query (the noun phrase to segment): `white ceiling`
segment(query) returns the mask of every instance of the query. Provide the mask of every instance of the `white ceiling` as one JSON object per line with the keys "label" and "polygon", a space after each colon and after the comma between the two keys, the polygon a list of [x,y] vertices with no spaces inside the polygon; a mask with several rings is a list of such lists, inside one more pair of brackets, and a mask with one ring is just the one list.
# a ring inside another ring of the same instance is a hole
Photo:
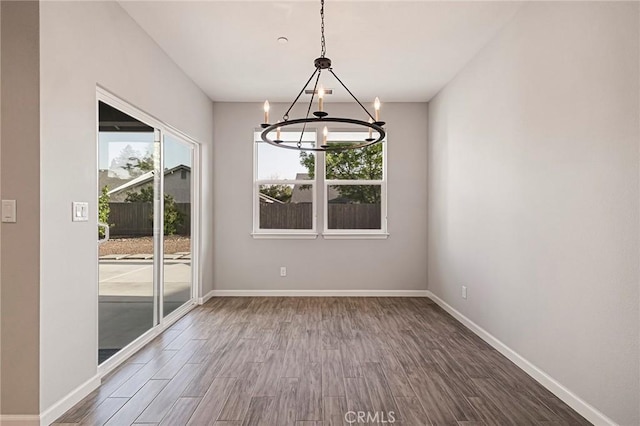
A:
{"label": "white ceiling", "polygon": [[[313,60],[320,55],[319,1],[278,2],[274,1],[120,1],[121,5],[213,101],[292,101],[313,71]],[[383,101],[428,101],[514,16],[521,2],[415,2],[394,1],[358,2],[327,0],[325,10],[327,56],[333,60],[333,70],[362,102],[371,102],[376,95]],[[325,87],[335,89],[339,84],[325,71],[322,78]],[[337,91],[328,100],[348,100],[348,95],[343,91]],[[281,35],[290,41],[283,46],[276,41]]]}

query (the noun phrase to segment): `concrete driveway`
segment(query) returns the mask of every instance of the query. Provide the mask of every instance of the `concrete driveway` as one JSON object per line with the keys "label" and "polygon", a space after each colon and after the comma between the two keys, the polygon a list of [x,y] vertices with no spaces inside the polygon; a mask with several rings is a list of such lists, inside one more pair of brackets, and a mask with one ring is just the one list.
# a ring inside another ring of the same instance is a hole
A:
{"label": "concrete driveway", "polygon": [[[153,260],[107,260],[101,259],[99,263],[99,348],[110,353],[127,345],[153,326]],[[191,299],[191,259],[177,259],[165,260],[164,271],[164,303],[163,308],[165,316]]]}

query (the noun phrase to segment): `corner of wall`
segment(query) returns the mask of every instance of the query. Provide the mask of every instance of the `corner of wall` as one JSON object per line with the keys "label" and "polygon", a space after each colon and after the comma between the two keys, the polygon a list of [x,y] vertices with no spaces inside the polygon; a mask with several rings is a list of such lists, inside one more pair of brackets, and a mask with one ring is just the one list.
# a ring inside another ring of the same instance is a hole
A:
{"label": "corner of wall", "polygon": [[0,244],[6,249],[0,252],[1,276],[0,318],[2,341],[1,353],[2,361],[0,374],[3,381],[0,397],[3,421],[7,420],[6,415],[30,416],[39,414],[40,366],[40,323],[40,234],[40,160],[39,25],[39,1],[13,2],[2,1],[0,5],[1,74],[0,89],[2,109],[1,114],[0,178],[2,199],[16,200],[18,214],[16,223],[1,223]]}

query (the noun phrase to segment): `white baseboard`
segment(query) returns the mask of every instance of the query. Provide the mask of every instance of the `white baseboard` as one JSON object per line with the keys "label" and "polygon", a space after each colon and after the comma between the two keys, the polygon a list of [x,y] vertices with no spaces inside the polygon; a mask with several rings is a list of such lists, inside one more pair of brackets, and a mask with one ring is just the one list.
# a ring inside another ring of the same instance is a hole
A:
{"label": "white baseboard", "polygon": [[0,426],[40,426],[40,416],[36,415],[0,415]]}
{"label": "white baseboard", "polygon": [[200,305],[202,305],[205,303],[214,296],[214,290],[213,290],[211,291],[210,291],[202,297],[201,296],[198,300],[198,304]]}
{"label": "white baseboard", "polygon": [[67,411],[79,402],[86,396],[98,387],[101,383],[100,375],[97,374],[79,386],[63,398],[40,414],[40,425],[47,426],[54,422],[58,418]]}
{"label": "white baseboard", "polygon": [[[114,369],[142,348],[192,309],[196,305],[192,304],[182,306],[167,317],[163,327],[149,331],[124,348],[116,355],[99,366],[97,374],[79,386],[63,398],[48,408],[39,416],[35,416],[36,422],[32,424],[32,416],[10,416],[10,419],[5,420],[5,416],[0,416],[0,426],[10,426],[15,425],[26,426],[37,425],[48,426],[63,414],[79,402],[94,390],[101,384],[101,377]],[[14,418],[17,418],[18,424]]]}
{"label": "white baseboard", "polygon": [[428,290],[213,290],[206,295],[209,297],[428,297]]}
{"label": "white baseboard", "polygon": [[0,426],[48,426],[99,386],[101,382],[99,374],[95,376],[83,383],[62,399],[57,402],[39,415],[0,415]]}
{"label": "white baseboard", "polygon": [[597,426],[615,425],[616,423],[565,387],[539,368],[522,356],[510,348],[494,336],[458,311],[430,291],[427,291],[429,297],[441,307],[473,332],[490,345],[518,366],[534,379],[547,389],[593,424]]}

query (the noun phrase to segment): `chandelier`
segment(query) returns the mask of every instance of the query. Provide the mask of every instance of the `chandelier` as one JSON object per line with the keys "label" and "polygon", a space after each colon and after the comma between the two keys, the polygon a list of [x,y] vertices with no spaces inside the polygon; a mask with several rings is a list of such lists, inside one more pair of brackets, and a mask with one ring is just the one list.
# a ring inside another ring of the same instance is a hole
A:
{"label": "chandelier", "polygon": [[[269,123],[269,112],[270,108],[268,100],[264,102],[264,123],[260,124],[263,129],[261,137],[264,142],[278,147],[303,151],[339,151],[366,147],[380,142],[387,136],[384,128],[385,122],[379,120],[380,102],[376,97],[374,104],[375,118],[338,77],[333,70],[331,60],[325,56],[326,48],[324,29],[324,0],[321,0],[320,15],[321,19],[321,55],[313,61],[315,69],[283,116],[281,121],[274,123]],[[324,70],[328,71],[364,111],[368,117],[367,121],[352,118],[334,117],[329,115],[324,109],[324,101],[325,91],[322,85],[318,90],[318,84],[321,75]],[[328,129],[327,125],[337,123],[359,126],[368,129],[368,137],[362,140],[351,143],[327,144]],[[315,83],[311,92],[311,97],[305,118],[290,118],[289,114],[298,101],[305,90],[315,76]],[[302,142],[305,131],[309,123],[318,123],[321,127],[324,123],[322,143],[313,148],[303,146]],[[288,126],[295,126],[302,125],[302,131],[296,143],[284,143],[293,141],[283,141],[281,129]],[[318,97],[317,110],[310,115],[316,93]],[[275,139],[271,136],[275,131]]]}

